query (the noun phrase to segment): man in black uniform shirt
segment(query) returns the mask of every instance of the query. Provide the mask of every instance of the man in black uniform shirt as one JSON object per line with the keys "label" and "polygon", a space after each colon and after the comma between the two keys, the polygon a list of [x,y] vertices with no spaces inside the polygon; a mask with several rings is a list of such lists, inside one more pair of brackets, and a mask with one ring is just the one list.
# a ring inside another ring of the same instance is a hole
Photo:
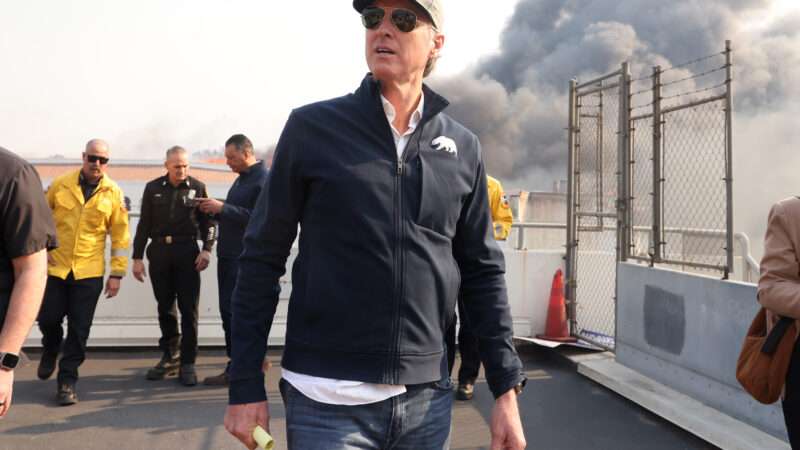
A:
{"label": "man in black uniform shirt", "polygon": [[32,166],[7,150],[0,148],[0,418],[4,417],[11,406],[14,375],[14,369],[19,361],[18,354],[36,316],[43,297],[47,276],[47,251],[56,247],[56,232],[51,213],[44,196],[39,176]]}
{"label": "man in black uniform shirt", "polygon": [[[215,242],[215,225],[211,218],[197,209],[195,198],[208,198],[205,185],[195,178],[188,176],[188,155],[184,148],[176,146],[167,150],[165,166],[168,173],[148,183],[143,194],[141,214],[134,241],[133,260],[133,274],[136,279],[144,282],[145,268],[142,260],[148,240],[147,253],[151,282],[158,306],[159,323],[162,335],[158,343],[163,352],[162,359],[146,373],[149,380],[159,380],[178,372],[180,381],[184,386],[194,386],[197,382],[194,364],[197,354],[198,309],[200,286],[200,272],[206,269],[210,260],[210,253]],[[182,316],[179,332],[175,300]],[[203,240],[202,252],[198,248],[197,239]]]}

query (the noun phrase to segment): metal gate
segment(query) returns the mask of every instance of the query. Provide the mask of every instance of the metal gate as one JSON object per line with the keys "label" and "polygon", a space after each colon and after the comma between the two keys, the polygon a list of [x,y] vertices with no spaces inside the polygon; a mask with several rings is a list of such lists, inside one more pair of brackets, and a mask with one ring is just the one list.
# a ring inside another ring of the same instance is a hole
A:
{"label": "metal gate", "polygon": [[[659,66],[653,68],[653,74],[631,80],[627,62],[617,71],[582,84],[570,82],[569,102],[566,293],[571,334],[608,349],[614,349],[616,331],[617,263],[628,260],[653,265],[663,265],[685,271],[722,274],[727,279],[733,269],[732,158],[732,46],[727,40],[725,50],[664,69]],[[631,92],[636,83],[648,85],[642,89]]]}
{"label": "metal gate", "polygon": [[625,155],[628,144],[627,108],[629,79],[627,64],[623,64],[620,70],[580,85],[573,81],[570,86],[569,137],[569,154],[568,168],[570,175],[568,186],[567,287],[566,291],[572,334],[608,349],[614,348],[616,297],[616,267],[626,246],[620,244],[627,241],[623,195],[626,191],[627,167]]}

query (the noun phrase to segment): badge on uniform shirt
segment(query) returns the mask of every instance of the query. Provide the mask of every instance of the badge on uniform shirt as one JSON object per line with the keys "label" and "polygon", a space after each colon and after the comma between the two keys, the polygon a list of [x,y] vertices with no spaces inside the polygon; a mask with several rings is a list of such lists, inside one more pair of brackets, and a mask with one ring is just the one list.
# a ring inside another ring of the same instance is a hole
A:
{"label": "badge on uniform shirt", "polygon": [[194,189],[189,189],[187,193],[183,198],[183,200],[184,206],[189,207],[194,207],[195,205],[196,190]]}

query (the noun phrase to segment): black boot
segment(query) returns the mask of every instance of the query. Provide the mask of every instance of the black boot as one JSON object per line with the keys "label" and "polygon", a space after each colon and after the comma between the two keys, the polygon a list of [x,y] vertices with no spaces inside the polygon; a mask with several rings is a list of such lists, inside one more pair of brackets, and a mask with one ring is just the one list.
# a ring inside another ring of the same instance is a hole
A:
{"label": "black boot", "polygon": [[163,353],[161,360],[152,368],[148,370],[146,377],[149,380],[162,380],[167,377],[177,375],[180,364],[180,355],[176,352],[168,352]]}
{"label": "black boot", "polygon": [[68,406],[76,404],[78,402],[78,398],[76,393],[74,384],[67,383],[63,383],[58,386],[57,397],[57,402],[62,406]]}
{"label": "black boot", "polygon": [[197,383],[197,378],[194,364],[181,364],[179,371],[179,379],[182,385],[187,386],[195,386]]}
{"label": "black boot", "polygon": [[58,351],[51,351],[44,349],[40,359],[39,365],[37,371],[37,375],[39,379],[44,380],[48,379],[54,373],[56,366],[56,362],[58,355]]}
{"label": "black boot", "polygon": [[456,395],[457,399],[463,401],[472,400],[474,393],[474,384],[466,382],[467,383],[459,383]]}

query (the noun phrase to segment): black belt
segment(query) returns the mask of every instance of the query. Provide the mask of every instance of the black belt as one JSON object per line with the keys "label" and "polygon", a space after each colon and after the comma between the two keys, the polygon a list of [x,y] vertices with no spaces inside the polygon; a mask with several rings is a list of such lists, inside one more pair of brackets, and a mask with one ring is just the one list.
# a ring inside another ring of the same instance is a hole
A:
{"label": "black belt", "polygon": [[173,243],[196,242],[197,238],[193,236],[182,235],[176,236],[166,235],[168,236],[160,236],[152,238],[154,242],[168,245]]}

